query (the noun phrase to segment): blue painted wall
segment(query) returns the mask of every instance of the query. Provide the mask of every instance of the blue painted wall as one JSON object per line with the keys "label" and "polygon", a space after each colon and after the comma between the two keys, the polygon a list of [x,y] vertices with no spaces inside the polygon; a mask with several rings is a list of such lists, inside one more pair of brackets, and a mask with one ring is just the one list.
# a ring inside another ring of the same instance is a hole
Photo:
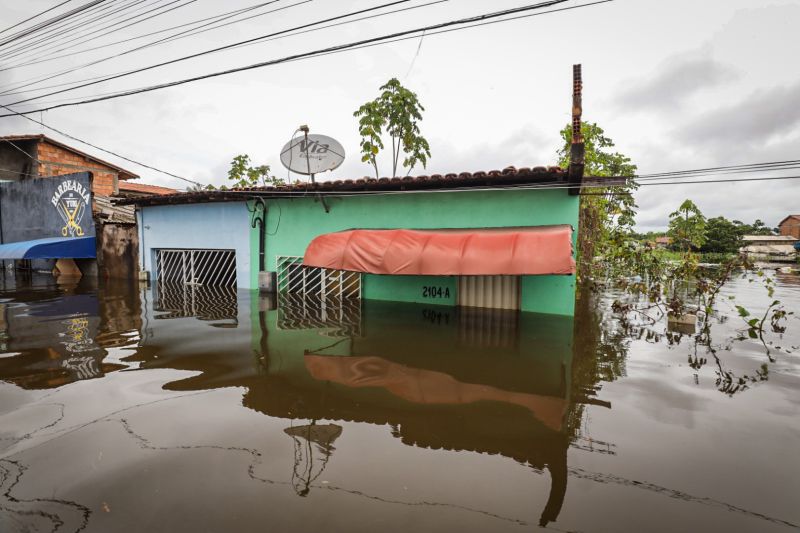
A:
{"label": "blue painted wall", "polygon": [[154,260],[156,248],[234,249],[236,253],[237,283],[240,289],[256,288],[253,284],[251,277],[250,215],[245,202],[193,204],[141,207],[137,213],[139,228],[140,267],[151,273],[151,279],[155,280]]}

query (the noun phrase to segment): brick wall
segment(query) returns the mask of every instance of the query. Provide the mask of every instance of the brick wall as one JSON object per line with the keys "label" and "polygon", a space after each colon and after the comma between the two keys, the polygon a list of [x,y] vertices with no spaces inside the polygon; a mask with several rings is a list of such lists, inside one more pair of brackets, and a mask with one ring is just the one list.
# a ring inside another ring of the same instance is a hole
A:
{"label": "brick wall", "polygon": [[90,171],[93,175],[93,194],[108,196],[118,193],[118,181],[116,171],[107,166],[46,142],[39,142],[37,148],[37,158],[40,162],[38,166],[38,173],[41,177],[67,174],[85,171]]}
{"label": "brick wall", "polygon": [[781,235],[790,236],[800,239],[800,219],[792,217],[782,223],[779,228]]}

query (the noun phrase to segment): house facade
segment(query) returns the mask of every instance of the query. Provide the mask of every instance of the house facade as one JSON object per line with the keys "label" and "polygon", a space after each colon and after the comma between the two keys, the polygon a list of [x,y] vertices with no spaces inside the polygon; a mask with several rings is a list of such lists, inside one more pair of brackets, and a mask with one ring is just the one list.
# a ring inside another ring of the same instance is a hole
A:
{"label": "house facade", "polygon": [[508,168],[502,171],[396,178],[350,180],[231,191],[205,191],[118,200],[123,205],[137,204],[141,267],[156,285],[234,285],[240,289],[262,289],[284,295],[300,294],[320,298],[356,298],[453,306],[491,307],[561,315],[573,314],[575,287],[575,248],[578,226],[579,197],[567,191],[569,172],[556,167]]}
{"label": "house facade", "polygon": [[63,274],[135,279],[138,271],[138,236],[133,206],[116,206],[111,201],[112,196],[135,196],[174,193],[173,189],[126,183],[140,176],[44,135],[15,135],[0,137],[0,186],[3,192],[0,203],[0,254],[5,269],[43,271],[51,271],[55,268]]}
{"label": "house facade", "polygon": [[742,237],[743,246],[740,249],[740,253],[747,255],[752,260],[775,262],[796,262],[797,252],[794,245],[799,241],[795,237],[787,235],[746,235]]}
{"label": "house facade", "polygon": [[780,222],[778,226],[780,235],[793,237],[796,239],[800,239],[800,214],[796,215],[789,215]]}
{"label": "house facade", "polygon": [[574,315],[576,281],[575,258],[579,216],[579,195],[582,187],[623,185],[625,178],[584,179],[584,145],[581,133],[581,65],[573,66],[572,141],[568,168],[539,166],[425,176],[316,181],[300,181],[287,185],[229,190],[197,191],[163,196],[121,199],[119,205],[137,205],[141,267],[160,292],[185,292],[187,287],[217,287],[259,290],[276,294],[278,299],[335,313],[344,301],[373,300],[444,306],[486,308],[570,316]]}

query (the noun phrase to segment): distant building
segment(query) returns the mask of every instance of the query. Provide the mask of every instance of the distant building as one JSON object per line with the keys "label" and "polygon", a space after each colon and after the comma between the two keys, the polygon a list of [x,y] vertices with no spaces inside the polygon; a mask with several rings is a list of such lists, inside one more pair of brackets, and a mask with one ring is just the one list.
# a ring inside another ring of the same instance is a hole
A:
{"label": "distant building", "polygon": [[8,181],[21,181],[35,178],[56,176],[88,171],[92,173],[93,179],[92,192],[96,195],[111,196],[119,193],[119,182],[140,178],[137,174],[85,153],[42,134],[38,135],[17,135],[0,137],[0,179]]}
{"label": "distant building", "polygon": [[780,222],[778,226],[780,235],[785,236],[790,236],[800,240],[800,213],[795,215],[789,215]]}
{"label": "distant building", "polygon": [[744,246],[740,248],[740,253],[746,254],[751,259],[760,261],[781,262],[791,262],[795,261],[797,257],[797,253],[793,245],[799,240],[794,237],[786,235],[746,235],[741,238]]}
{"label": "distant building", "polygon": [[6,268],[48,271],[56,266],[86,275],[99,275],[106,278],[135,278],[138,253],[138,236],[133,206],[113,206],[111,197],[138,197],[175,193],[174,189],[128,182],[139,175],[43,135],[13,135],[0,138],[0,258]]}
{"label": "distant building", "polygon": [[655,247],[658,248],[665,249],[669,247],[672,243],[672,237],[662,236],[660,237],[656,237],[655,242]]}

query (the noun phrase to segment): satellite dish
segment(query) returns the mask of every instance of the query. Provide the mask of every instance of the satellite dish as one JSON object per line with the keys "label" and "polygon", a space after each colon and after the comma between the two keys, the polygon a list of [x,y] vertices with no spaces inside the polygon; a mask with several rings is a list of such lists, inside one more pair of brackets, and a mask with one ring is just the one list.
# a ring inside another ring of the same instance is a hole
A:
{"label": "satellite dish", "polygon": [[341,144],[333,138],[324,135],[310,134],[309,135],[295,138],[285,145],[281,151],[280,158],[283,165],[291,171],[300,174],[311,175],[336,169],[344,162],[344,150]]}

